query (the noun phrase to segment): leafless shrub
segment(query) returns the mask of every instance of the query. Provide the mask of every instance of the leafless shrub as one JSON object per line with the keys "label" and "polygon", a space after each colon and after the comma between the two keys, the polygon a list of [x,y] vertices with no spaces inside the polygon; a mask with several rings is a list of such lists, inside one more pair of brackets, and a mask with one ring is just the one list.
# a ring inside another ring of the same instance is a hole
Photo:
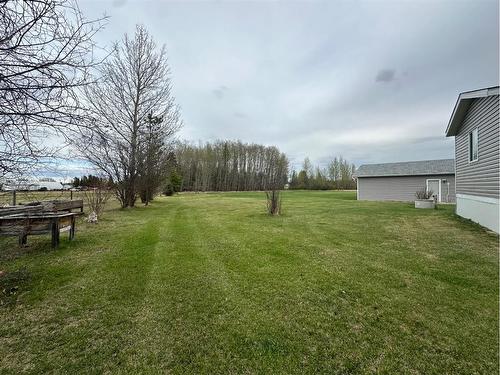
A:
{"label": "leafless shrub", "polygon": [[266,191],[267,205],[267,211],[269,215],[271,215],[275,216],[280,215],[281,211],[281,192],[278,190],[272,190],[270,191]]}
{"label": "leafless shrub", "polygon": [[83,191],[84,196],[90,211],[88,221],[96,223],[99,217],[101,216],[106,204],[109,199],[113,194],[113,190],[108,186],[103,184],[98,186],[89,188]]}
{"label": "leafless shrub", "polygon": [[433,191],[422,188],[415,193],[416,198],[419,199],[430,199],[433,195],[434,194]]}

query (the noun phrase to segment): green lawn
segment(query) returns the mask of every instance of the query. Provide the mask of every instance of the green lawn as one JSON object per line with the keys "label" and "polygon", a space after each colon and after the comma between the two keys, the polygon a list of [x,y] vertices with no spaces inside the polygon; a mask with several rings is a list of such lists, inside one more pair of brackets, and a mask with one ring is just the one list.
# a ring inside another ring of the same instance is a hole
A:
{"label": "green lawn", "polygon": [[5,373],[175,373],[296,373],[329,373],[490,374],[498,372],[499,292],[498,237],[454,215],[452,206],[440,206],[438,210],[416,210],[406,203],[357,202],[353,192],[285,192],[282,217],[267,217],[263,193],[188,194],[158,199],[150,206],[126,210],[111,209],[98,225],[79,223],[75,242],[69,243],[64,234],[59,250],[51,250],[49,237],[29,237],[29,248],[17,249],[15,238],[0,241],[0,300],[0,372]]}

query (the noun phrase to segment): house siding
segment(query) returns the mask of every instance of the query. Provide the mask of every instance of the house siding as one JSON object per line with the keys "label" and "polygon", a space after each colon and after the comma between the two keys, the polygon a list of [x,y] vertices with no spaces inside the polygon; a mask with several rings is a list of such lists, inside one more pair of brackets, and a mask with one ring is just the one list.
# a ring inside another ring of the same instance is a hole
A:
{"label": "house siding", "polygon": [[[500,164],[499,139],[500,135],[499,118],[499,94],[486,97],[474,99],[471,104],[455,138],[456,168],[456,193],[484,197],[494,198],[498,199],[500,191]],[[478,161],[469,162],[469,134],[474,128],[478,128]]]}
{"label": "house siding", "polygon": [[447,175],[404,176],[386,177],[358,177],[357,183],[358,189],[358,200],[374,200],[381,201],[385,200],[400,201],[415,201],[415,192],[426,187],[426,179],[446,179],[449,184],[445,183],[441,183],[441,194],[442,202],[447,202],[451,203],[455,202],[455,175]]}

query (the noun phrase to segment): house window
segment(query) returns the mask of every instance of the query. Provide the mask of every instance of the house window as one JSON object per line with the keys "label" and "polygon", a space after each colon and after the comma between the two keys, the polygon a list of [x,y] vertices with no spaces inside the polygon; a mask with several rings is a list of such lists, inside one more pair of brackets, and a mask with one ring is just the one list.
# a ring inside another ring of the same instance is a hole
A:
{"label": "house window", "polygon": [[469,160],[470,162],[478,160],[478,130],[477,128],[475,129],[469,133]]}

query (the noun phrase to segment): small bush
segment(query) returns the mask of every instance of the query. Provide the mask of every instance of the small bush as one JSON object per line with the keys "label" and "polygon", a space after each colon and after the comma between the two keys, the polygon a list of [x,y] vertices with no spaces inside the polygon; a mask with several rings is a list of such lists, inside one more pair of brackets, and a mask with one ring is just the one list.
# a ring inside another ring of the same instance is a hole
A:
{"label": "small bush", "polygon": [[166,183],[163,189],[163,194],[167,196],[171,196],[175,194],[176,193],[180,192],[182,184],[182,176],[174,169],[170,174],[167,179]]}
{"label": "small bush", "polygon": [[100,218],[104,210],[106,204],[109,199],[113,193],[111,189],[107,186],[103,184],[95,187],[85,189],[83,193],[90,211],[89,215],[87,219],[88,222],[97,223],[98,218]]}
{"label": "small bush", "polygon": [[175,191],[174,187],[171,183],[167,183],[164,189],[163,193],[167,196],[171,196],[173,195]]}
{"label": "small bush", "polygon": [[427,190],[424,188],[419,190],[415,193],[416,198],[419,199],[430,199],[433,195],[433,191],[429,190]]}

